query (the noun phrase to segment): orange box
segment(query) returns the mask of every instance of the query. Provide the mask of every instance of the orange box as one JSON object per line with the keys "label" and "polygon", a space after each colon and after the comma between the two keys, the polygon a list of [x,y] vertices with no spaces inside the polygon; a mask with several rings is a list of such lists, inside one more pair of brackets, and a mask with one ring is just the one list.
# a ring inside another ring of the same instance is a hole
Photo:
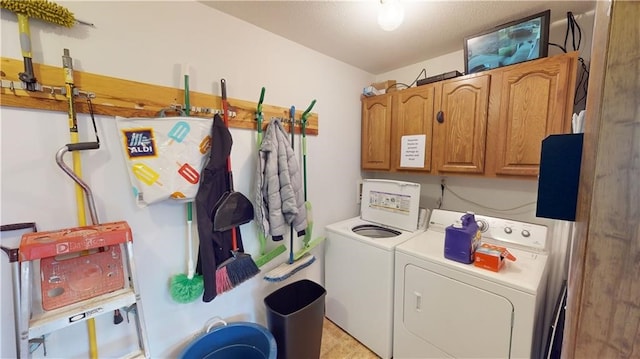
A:
{"label": "orange box", "polygon": [[371,86],[378,90],[384,90],[386,94],[387,93],[397,91],[396,85],[395,87],[396,81],[394,80],[387,80],[387,81],[375,83],[372,83]]}
{"label": "orange box", "polygon": [[497,272],[503,267],[506,260],[516,261],[516,258],[504,247],[483,243],[476,249],[475,256],[474,265],[486,269]]}

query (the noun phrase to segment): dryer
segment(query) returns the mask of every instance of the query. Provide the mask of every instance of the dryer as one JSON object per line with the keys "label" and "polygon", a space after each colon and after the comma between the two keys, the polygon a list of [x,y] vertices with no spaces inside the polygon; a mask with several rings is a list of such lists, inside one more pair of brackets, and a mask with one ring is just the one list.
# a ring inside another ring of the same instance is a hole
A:
{"label": "dryer", "polygon": [[427,210],[419,210],[420,185],[416,183],[386,180],[364,180],[361,204],[361,216],[328,225],[326,229],[325,256],[325,286],[327,293],[325,299],[326,317],[347,332],[382,358],[391,358],[393,343],[393,300],[395,247],[420,233],[424,232],[426,226]]}
{"label": "dryer", "polygon": [[427,231],[404,242],[396,247],[394,311],[394,359],[439,358],[537,358],[541,356],[544,311],[543,306],[546,287],[547,266],[546,239],[548,229],[544,226],[484,216],[475,215],[482,233],[482,241],[506,247],[517,259],[513,262],[507,262],[501,270],[496,272],[444,258],[444,240],[446,227],[459,220],[464,213],[439,210],[432,211]]}

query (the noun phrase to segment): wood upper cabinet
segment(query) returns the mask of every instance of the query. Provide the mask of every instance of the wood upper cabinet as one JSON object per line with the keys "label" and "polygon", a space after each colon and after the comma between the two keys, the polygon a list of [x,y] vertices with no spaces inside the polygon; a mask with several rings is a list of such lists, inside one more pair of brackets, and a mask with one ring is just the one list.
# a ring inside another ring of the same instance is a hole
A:
{"label": "wood upper cabinet", "polygon": [[[461,174],[510,177],[516,176],[534,178],[538,175],[542,140],[551,134],[570,133],[575,84],[577,72],[577,51],[499,68],[391,93],[362,99],[362,170],[409,171],[438,174]],[[424,149],[424,163],[402,166],[402,139],[410,135],[425,135]]]}
{"label": "wood upper cabinet", "polygon": [[484,169],[489,98],[490,75],[468,77],[447,81],[442,84],[442,98],[434,129],[435,142],[434,147],[434,154],[437,158],[437,172],[470,173],[483,173]]}
{"label": "wood upper cabinet", "polygon": [[495,165],[495,175],[537,176],[539,172],[541,145],[543,139],[551,134],[566,133],[570,132],[571,115],[573,111],[574,87],[576,71],[576,53],[572,53],[520,64],[504,68],[498,75],[499,80],[492,90],[499,99],[499,109],[496,122]]}
{"label": "wood upper cabinet", "polygon": [[392,99],[391,94],[386,94],[362,99],[361,154],[361,166],[363,170],[390,170],[391,129],[391,121]]}
{"label": "wood upper cabinet", "polygon": [[[408,171],[429,172],[431,168],[431,152],[433,139],[432,130],[434,116],[435,92],[435,85],[425,85],[393,93],[392,132],[391,164],[393,169]],[[403,138],[406,143],[405,153],[403,151]],[[424,141],[419,140],[418,136],[424,136]],[[404,136],[416,136],[410,138]]]}

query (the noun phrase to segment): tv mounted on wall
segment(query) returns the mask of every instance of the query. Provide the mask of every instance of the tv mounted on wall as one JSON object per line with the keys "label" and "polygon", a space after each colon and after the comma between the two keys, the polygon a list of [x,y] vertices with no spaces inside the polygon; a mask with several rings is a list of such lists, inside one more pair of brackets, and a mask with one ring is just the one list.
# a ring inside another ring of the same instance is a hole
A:
{"label": "tv mounted on wall", "polygon": [[491,29],[465,38],[464,43],[465,73],[469,74],[548,56],[549,23],[550,19],[550,9],[542,12],[495,27]]}

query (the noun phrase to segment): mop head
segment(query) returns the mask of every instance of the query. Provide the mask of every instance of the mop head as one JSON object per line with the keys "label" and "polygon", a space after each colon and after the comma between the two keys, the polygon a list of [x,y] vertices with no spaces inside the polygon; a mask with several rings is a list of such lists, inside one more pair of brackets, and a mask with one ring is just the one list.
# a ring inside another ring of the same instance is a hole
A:
{"label": "mop head", "polygon": [[38,19],[55,24],[71,28],[76,22],[73,14],[68,9],[47,0],[0,0],[0,7],[8,10],[17,14],[22,14],[34,19]]}
{"label": "mop head", "polygon": [[190,280],[186,274],[180,274],[172,277],[170,285],[170,292],[172,299],[179,303],[190,303],[201,297],[204,291],[204,282],[201,275],[196,275]]}
{"label": "mop head", "polygon": [[314,255],[307,254],[298,260],[290,264],[287,262],[283,263],[277,267],[267,273],[264,277],[265,280],[272,282],[279,282],[284,280],[290,277],[294,274],[312,264],[316,260]]}

